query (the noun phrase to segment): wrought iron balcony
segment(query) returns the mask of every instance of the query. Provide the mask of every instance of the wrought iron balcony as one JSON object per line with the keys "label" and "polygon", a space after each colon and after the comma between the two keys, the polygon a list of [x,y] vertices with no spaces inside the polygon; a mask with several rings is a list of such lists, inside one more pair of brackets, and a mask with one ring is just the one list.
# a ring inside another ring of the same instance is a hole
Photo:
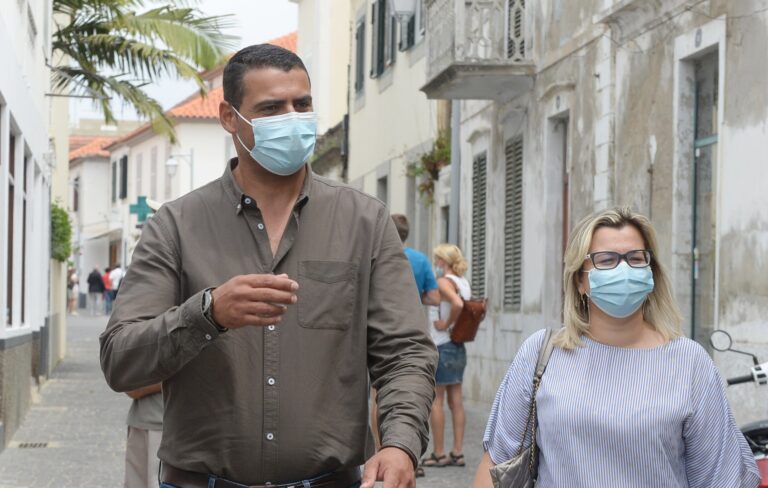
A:
{"label": "wrought iron balcony", "polygon": [[525,7],[526,0],[427,0],[428,51],[427,83],[422,89],[430,99],[510,99],[530,89],[533,84],[535,67],[526,48]]}

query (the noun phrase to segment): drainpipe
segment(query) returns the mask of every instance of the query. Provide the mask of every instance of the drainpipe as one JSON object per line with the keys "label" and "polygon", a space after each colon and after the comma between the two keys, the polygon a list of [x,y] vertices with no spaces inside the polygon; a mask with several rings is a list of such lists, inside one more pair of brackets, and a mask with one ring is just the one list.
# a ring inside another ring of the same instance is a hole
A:
{"label": "drainpipe", "polygon": [[459,245],[459,216],[460,194],[461,161],[460,152],[460,100],[453,100],[451,108],[451,166],[450,181],[451,189],[450,194],[449,217],[449,227],[448,232],[449,242],[455,245]]}

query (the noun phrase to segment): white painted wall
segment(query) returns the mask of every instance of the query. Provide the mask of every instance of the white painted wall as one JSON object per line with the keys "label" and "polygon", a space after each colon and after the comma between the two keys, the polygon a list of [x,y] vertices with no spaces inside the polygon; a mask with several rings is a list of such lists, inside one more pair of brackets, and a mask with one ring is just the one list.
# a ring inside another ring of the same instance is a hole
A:
{"label": "white painted wall", "polygon": [[[46,41],[50,26],[51,1],[34,2],[17,1],[8,3],[0,11],[0,63],[4,67],[0,72],[0,338],[26,334],[39,329],[48,313],[48,297],[39,295],[39,289],[47,289],[49,264],[47,247],[49,212],[50,170],[46,162],[48,150],[48,114],[49,100],[45,95],[49,82],[49,71],[46,65],[46,54],[50,49],[50,43]],[[11,135],[16,138],[15,197],[15,220],[13,269],[11,287],[12,292],[13,316],[7,318],[8,232],[9,143]],[[25,240],[22,231],[22,190],[26,185],[27,225]],[[22,283],[26,284],[26,313],[22,320]],[[25,280],[23,280],[21,263],[22,245],[26,254]]]}
{"label": "white painted wall", "polygon": [[[159,204],[176,199],[190,191],[190,171],[192,167],[193,189],[199,188],[221,177],[225,170],[227,158],[235,155],[231,137],[221,126],[218,120],[195,121],[181,120],[176,124],[177,144],[172,146],[166,137],[147,132],[111,148],[110,161],[117,161],[119,170],[119,160],[124,155],[128,155],[128,177],[127,198],[111,204],[111,175],[105,191],[110,203],[110,229],[121,228],[122,248],[119,259],[124,264],[130,263],[131,256],[140,236],[140,230],[136,228],[138,222],[137,217],[129,213],[130,205],[136,203],[138,196],[145,196]],[[179,162],[175,175],[171,176],[165,163],[171,156]],[[152,183],[152,155],[154,149],[157,153],[156,185]],[[137,186],[138,165],[141,165],[141,188]],[[168,188],[171,192],[166,194],[166,183],[170,183]],[[120,184],[118,175],[118,198]],[[153,196],[153,189],[157,190]]]}

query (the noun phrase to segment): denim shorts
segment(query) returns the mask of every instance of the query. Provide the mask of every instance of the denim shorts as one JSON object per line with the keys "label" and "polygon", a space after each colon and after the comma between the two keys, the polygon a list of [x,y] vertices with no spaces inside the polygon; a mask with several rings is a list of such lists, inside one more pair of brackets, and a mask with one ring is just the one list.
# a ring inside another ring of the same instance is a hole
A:
{"label": "denim shorts", "polygon": [[463,376],[466,365],[466,350],[464,344],[449,342],[438,346],[439,360],[435,377],[437,385],[446,385],[461,384],[463,380]]}

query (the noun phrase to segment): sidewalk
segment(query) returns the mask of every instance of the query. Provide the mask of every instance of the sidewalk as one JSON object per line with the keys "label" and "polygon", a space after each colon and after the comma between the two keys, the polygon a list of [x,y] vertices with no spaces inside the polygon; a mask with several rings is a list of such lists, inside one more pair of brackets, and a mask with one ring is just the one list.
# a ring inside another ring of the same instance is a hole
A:
{"label": "sidewalk", "polygon": [[[107,386],[100,370],[98,336],[106,326],[106,317],[91,317],[77,316],[68,319],[68,355],[42,389],[40,401],[33,404],[8,447],[0,455],[0,488],[37,488],[41,487],[74,488],[92,487],[105,488],[121,487],[123,478],[126,426],[124,421],[131,401],[126,395],[113,392]],[[47,443],[47,447],[21,447],[24,443]]]}
{"label": "sidewalk", "polygon": [[[68,355],[42,389],[40,401],[33,405],[7,448],[0,455],[0,488],[80,488],[84,487],[115,488],[122,486],[124,469],[125,419],[130,403],[128,396],[111,391],[105,383],[98,361],[99,354],[98,337],[106,326],[106,317],[68,317]],[[466,408],[467,425],[464,449],[467,467],[425,468],[426,477],[417,479],[418,488],[466,488],[470,485],[482,452],[481,441],[489,406],[467,403]],[[453,438],[448,415],[447,422],[446,443],[449,450]],[[23,445],[45,443],[47,447],[23,447]]]}

